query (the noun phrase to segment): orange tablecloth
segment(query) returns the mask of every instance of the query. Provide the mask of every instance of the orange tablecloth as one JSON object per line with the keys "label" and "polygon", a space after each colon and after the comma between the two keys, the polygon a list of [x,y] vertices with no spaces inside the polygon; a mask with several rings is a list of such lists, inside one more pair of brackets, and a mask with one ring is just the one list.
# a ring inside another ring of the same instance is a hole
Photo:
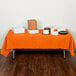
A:
{"label": "orange tablecloth", "polygon": [[69,31],[67,30],[69,33],[70,34],[64,35],[59,35],[61,34],[57,35],[50,35],[52,34],[48,35],[42,35],[42,29],[41,31],[40,29],[38,34],[30,34],[26,31],[28,30],[25,30],[26,33],[18,34],[14,34],[12,30],[9,30],[9,31],[5,38],[1,52],[2,55],[7,56],[9,53],[11,49],[69,49],[70,52],[73,57],[75,54],[73,49],[75,48],[75,44],[72,36]]}

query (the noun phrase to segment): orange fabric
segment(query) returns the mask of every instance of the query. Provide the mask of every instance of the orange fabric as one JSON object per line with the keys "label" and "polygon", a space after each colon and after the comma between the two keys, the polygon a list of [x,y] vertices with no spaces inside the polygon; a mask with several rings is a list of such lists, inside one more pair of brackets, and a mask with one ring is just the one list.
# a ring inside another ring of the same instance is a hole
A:
{"label": "orange fabric", "polygon": [[[11,31],[13,30],[10,30],[7,35],[4,41],[3,46],[1,52],[2,55],[7,56],[10,50],[13,49],[69,49],[72,56],[75,56],[74,50],[73,50],[75,46],[73,38],[70,33],[66,35],[59,35],[61,34],[57,35],[50,35],[52,34],[48,35],[43,35],[42,32],[44,30],[39,30],[39,33],[37,34],[30,34],[26,31],[28,30],[24,30],[27,32],[20,34],[15,34]],[[67,31],[69,32],[68,29]]]}
{"label": "orange fabric", "polygon": [[6,45],[7,41],[6,43],[6,37],[3,44],[3,46],[1,52],[2,55],[7,56],[9,54],[10,50],[11,49],[6,49]]}

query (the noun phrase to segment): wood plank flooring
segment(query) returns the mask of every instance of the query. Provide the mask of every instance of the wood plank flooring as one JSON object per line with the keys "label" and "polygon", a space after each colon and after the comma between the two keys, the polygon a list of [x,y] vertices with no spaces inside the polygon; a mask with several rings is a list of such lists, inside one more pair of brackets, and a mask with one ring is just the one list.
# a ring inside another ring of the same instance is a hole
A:
{"label": "wood plank flooring", "polygon": [[[63,54],[62,50],[56,50],[51,52],[47,50],[48,51],[44,50],[46,51],[38,50],[36,53],[36,49],[33,53],[32,51],[32,50],[28,52],[16,52],[14,61],[12,58],[12,53],[11,53],[6,57],[5,57],[1,55],[0,56],[0,76],[76,76],[76,57],[73,57],[68,54],[70,53],[66,53],[66,59],[63,58]],[[22,51],[24,50],[19,50]],[[41,51],[43,52],[40,52]]]}

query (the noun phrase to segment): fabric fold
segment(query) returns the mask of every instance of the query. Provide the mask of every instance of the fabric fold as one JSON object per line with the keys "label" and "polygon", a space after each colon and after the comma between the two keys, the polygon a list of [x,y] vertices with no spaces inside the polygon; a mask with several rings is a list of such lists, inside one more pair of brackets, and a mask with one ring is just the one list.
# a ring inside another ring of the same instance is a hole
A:
{"label": "fabric fold", "polygon": [[73,38],[71,35],[70,42],[69,50],[71,55],[74,56],[75,56],[74,47],[75,49],[75,43]]}
{"label": "fabric fold", "polygon": [[7,45],[6,47],[7,43],[7,36],[4,40],[4,42],[1,50],[1,54],[5,56],[7,56],[11,50],[12,49],[6,49]]}

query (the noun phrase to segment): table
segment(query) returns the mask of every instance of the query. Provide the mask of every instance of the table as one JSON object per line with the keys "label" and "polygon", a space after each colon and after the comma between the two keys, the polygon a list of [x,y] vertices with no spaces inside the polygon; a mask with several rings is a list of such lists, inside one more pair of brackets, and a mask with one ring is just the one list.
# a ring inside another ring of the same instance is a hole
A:
{"label": "table", "polygon": [[[66,50],[69,49],[71,55],[74,56],[75,56],[74,50],[75,46],[74,40],[72,36],[68,30],[66,29],[68,32],[68,34],[66,35],[59,35],[61,34],[57,35],[51,35],[51,33],[48,35],[43,35],[42,32],[44,30],[40,29],[39,28],[39,33],[35,34],[29,34],[26,29],[25,32],[26,33],[14,34],[12,30],[9,30],[5,38],[1,52],[2,55],[7,56],[11,50],[12,49],[65,49]],[[65,56],[65,51],[64,52],[64,58]]]}

